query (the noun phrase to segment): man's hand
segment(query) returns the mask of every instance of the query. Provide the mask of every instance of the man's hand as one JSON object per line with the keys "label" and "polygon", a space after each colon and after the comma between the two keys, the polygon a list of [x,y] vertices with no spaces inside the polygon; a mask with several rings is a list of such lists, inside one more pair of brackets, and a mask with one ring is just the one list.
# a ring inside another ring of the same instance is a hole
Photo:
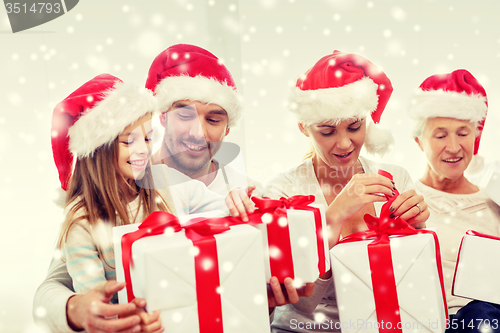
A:
{"label": "man's hand", "polygon": [[[114,294],[125,287],[125,283],[119,283],[115,281],[108,281],[84,294],[72,296],[68,301],[66,311],[68,323],[71,328],[75,330],[85,330],[89,333],[117,332],[124,333],[140,332],[141,328],[140,323],[141,319],[140,316],[135,314],[137,307],[135,303],[121,304],[108,304]],[[117,316],[121,318],[106,319]]]}
{"label": "man's hand", "polygon": [[284,282],[284,286],[281,285],[276,277],[272,277],[269,284],[271,288],[268,288],[268,298],[269,308],[273,308],[279,306],[290,303],[293,304],[298,302],[300,296],[308,297],[312,296],[314,291],[315,283],[308,283],[298,289],[294,286],[294,281],[290,278],[285,278]]}

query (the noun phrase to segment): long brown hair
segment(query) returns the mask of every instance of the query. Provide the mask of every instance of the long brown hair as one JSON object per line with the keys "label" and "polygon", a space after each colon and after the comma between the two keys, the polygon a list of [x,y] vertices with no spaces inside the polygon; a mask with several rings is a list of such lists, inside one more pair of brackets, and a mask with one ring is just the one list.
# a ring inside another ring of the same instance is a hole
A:
{"label": "long brown hair", "polygon": [[[125,225],[131,223],[127,210],[126,194],[119,185],[120,178],[125,179],[117,173],[118,148],[119,142],[117,137],[112,143],[97,148],[91,156],[78,158],[66,193],[66,207],[69,208],[58,239],[57,246],[59,250],[67,239],[68,233],[73,224],[80,220],[87,220],[90,225],[94,226],[101,220],[116,227],[119,218]],[[145,215],[158,210],[170,212],[166,203],[154,188],[151,171],[147,166],[140,186],[134,183],[128,187],[141,198],[137,213],[143,205]],[[98,246],[99,255],[102,259],[102,249]]]}

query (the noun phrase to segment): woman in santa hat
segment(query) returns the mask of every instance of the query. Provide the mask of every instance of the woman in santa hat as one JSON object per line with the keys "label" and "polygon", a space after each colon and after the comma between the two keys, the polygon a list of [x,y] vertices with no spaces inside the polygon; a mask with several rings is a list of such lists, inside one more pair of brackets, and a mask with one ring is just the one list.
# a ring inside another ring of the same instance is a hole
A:
{"label": "woman in santa hat", "polygon": [[[333,247],[340,237],[368,229],[363,219],[364,214],[379,215],[381,207],[389,197],[393,197],[397,188],[401,194],[391,204],[392,216],[399,216],[414,225],[423,225],[430,214],[422,196],[416,194],[410,176],[403,168],[392,165],[373,162],[359,155],[363,146],[370,152],[383,154],[393,141],[392,135],[376,127],[392,92],[391,82],[381,70],[361,56],[335,51],[321,59],[298,79],[290,97],[290,109],[297,117],[299,130],[310,140],[311,150],[299,166],[278,176],[268,184],[265,195],[275,198],[297,195],[314,195],[317,203],[327,207],[326,216],[330,231],[329,246]],[[314,295],[293,305],[286,305],[276,308],[272,325],[273,332],[283,332],[340,331],[338,310],[332,276],[330,272],[316,281]],[[392,174],[393,180],[377,174],[380,169]],[[271,281],[271,288],[279,288],[277,281]],[[324,325],[313,324],[318,321],[329,323]],[[292,321],[303,325],[291,325]]]}
{"label": "woman in santa hat", "polygon": [[[457,257],[462,238],[469,229],[495,236],[500,236],[500,208],[479,188],[468,180],[463,174],[467,169],[479,164],[481,157],[477,156],[480,140],[486,117],[488,106],[485,90],[472,74],[463,69],[447,74],[429,76],[420,86],[412,100],[410,114],[414,121],[413,138],[427,158],[427,166],[423,177],[415,183],[417,191],[423,195],[429,206],[430,215],[427,226],[436,228],[440,243],[448,309],[450,314],[450,324],[447,332],[500,332],[500,306],[455,296],[451,292]],[[489,321],[491,328],[485,325]]]}
{"label": "woman in santa hat", "polygon": [[[225,198],[209,191],[202,183],[188,178],[175,170],[163,165],[150,167],[150,143],[152,132],[151,120],[158,103],[150,90],[123,83],[120,79],[108,74],[102,74],[87,82],[56,106],[53,114],[52,129],[52,147],[62,189],[66,191],[66,216],[57,242],[65,267],[51,269],[53,278],[44,282],[37,292],[34,308],[45,307],[47,315],[43,318],[35,317],[39,323],[54,331],[68,331],[85,329],[89,331],[121,331],[127,329],[136,332],[163,332],[158,311],[151,315],[143,311],[146,301],[138,299],[127,305],[114,305],[106,303],[116,303],[116,292],[124,287],[124,283],[116,283],[115,264],[111,227],[142,222],[153,210],[184,214],[215,210],[226,210]],[[128,318],[106,319],[115,315]],[[236,209],[231,204],[233,216]],[[53,267],[61,260],[54,260]],[[178,185],[166,186],[170,182]],[[67,289],[75,290],[76,295]]]}

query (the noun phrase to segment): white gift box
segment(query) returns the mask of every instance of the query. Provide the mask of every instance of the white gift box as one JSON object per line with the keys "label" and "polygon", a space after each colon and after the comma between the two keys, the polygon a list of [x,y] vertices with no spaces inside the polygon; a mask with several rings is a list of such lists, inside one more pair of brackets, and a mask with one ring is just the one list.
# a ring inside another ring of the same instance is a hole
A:
{"label": "white gift box", "polygon": [[500,172],[493,172],[486,186],[484,191],[487,196],[498,205],[500,205]]}
{"label": "white gift box", "polygon": [[[408,236],[390,236],[390,247],[401,321],[401,328],[403,332],[444,332],[446,323],[446,306],[437,266],[435,242],[433,234],[420,234]],[[374,239],[369,240],[341,243],[335,246],[330,250],[333,276],[334,280],[342,332],[378,332],[377,316],[367,247]]]}
{"label": "white gift box", "polygon": [[[134,295],[146,299],[148,313],[159,309],[163,327],[166,332],[191,333],[199,331],[198,309],[195,272],[195,256],[199,250],[194,246],[192,241],[185,236],[185,231],[169,232],[159,235],[142,238],[132,244],[132,254],[134,265],[131,269],[131,277]],[[265,275],[262,259],[262,236],[256,229],[248,225],[238,225],[225,232],[214,235],[216,241],[220,284],[218,291],[221,297],[223,333],[260,332],[269,333],[269,321]],[[117,281],[126,281],[122,264],[121,239],[124,234],[135,231],[139,228],[137,224],[117,227],[113,228]],[[119,303],[127,303],[127,294],[125,289],[119,292]],[[201,214],[187,216],[190,218],[199,217]]]}
{"label": "white gift box", "polygon": [[[316,281],[321,274],[319,270],[319,263],[320,257],[317,243],[318,239],[315,217],[312,211],[296,209],[287,209],[287,219],[279,223],[288,223],[289,235],[279,235],[279,237],[289,237],[293,263],[294,282],[298,285]],[[272,221],[271,213],[267,213],[262,216],[263,223],[254,225],[257,229],[261,231],[263,236],[263,242],[266,278],[267,282],[272,276],[271,271],[270,256],[281,256],[281,249],[269,247],[267,224]],[[323,251],[324,263],[327,272],[330,268],[330,259],[326,222],[323,205],[309,204],[310,207],[318,208],[320,212],[323,240],[321,251]]]}
{"label": "white gift box", "polygon": [[452,290],[452,295],[473,299],[500,304],[500,285],[499,281],[500,271],[500,265],[494,261],[500,257],[500,240],[493,239],[476,235],[470,235],[468,234],[463,237],[457,260]]}

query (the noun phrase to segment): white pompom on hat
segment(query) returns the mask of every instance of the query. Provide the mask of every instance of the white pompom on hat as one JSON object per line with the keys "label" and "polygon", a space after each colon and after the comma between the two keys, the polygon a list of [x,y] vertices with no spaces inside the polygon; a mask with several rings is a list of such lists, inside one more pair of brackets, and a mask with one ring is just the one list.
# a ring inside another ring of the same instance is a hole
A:
{"label": "white pompom on hat", "polygon": [[296,115],[298,122],[307,125],[327,122],[333,120],[338,122],[349,119],[359,119],[371,116],[373,123],[369,124],[366,137],[365,146],[368,152],[383,154],[389,150],[390,145],[395,142],[389,131],[383,130],[376,126],[379,122],[393,90],[392,85],[386,74],[362,56],[334,51],[333,53],[322,58],[299,78],[289,97],[289,109]]}
{"label": "white pompom on hat", "polygon": [[123,83],[120,79],[109,74],[101,74],[92,79],[81,86],[56,106],[53,113],[51,136],[52,148],[54,160],[59,173],[59,178],[62,190],[66,190],[73,170],[74,158],[91,156],[96,149],[106,144],[112,143],[126,127],[133,123],[143,116],[156,110],[156,100],[150,90]]}
{"label": "white pompom on hat", "polygon": [[207,103],[215,104],[223,108],[228,113],[228,126],[231,127],[237,124],[242,112],[242,107],[235,83],[229,71],[217,57],[208,51],[200,47],[187,44],[177,44],[166,49],[156,57],[150,67],[146,83],[146,87],[155,93],[158,100],[159,112],[165,112],[176,102],[182,100],[189,100]]}

